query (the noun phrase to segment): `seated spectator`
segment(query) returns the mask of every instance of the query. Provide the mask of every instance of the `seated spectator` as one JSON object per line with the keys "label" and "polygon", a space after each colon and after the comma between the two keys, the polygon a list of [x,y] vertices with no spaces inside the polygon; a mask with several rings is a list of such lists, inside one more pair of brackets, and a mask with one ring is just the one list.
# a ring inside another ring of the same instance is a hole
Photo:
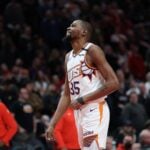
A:
{"label": "seated spectator", "polygon": [[132,145],[135,141],[134,137],[130,135],[126,135],[123,140],[123,143],[118,144],[117,149],[118,150],[131,150]]}
{"label": "seated spectator", "polygon": [[17,124],[14,118],[10,112],[4,104],[0,101],[0,150],[9,150],[9,147],[11,143],[12,138],[13,138],[17,131]]}
{"label": "seated spectator", "polygon": [[116,149],[116,143],[113,139],[113,137],[109,136],[107,138],[106,146],[106,150],[111,150]]}
{"label": "seated spectator", "polygon": [[32,133],[34,129],[33,130],[34,126],[33,127],[34,123],[34,116],[32,104],[31,106],[27,101],[29,97],[29,96],[28,92],[26,88],[21,88],[19,93],[19,97],[17,101],[14,104],[12,108],[13,111],[17,122],[18,122],[19,126],[19,131],[21,132]]}
{"label": "seated spectator", "polygon": [[41,114],[42,110],[44,106],[43,107],[43,102],[41,98],[34,90],[34,82],[30,80],[28,80],[27,82],[26,80],[25,86],[29,94],[29,98],[28,98],[27,102],[31,104],[33,108],[34,112],[36,116]]}
{"label": "seated spectator", "polygon": [[141,144],[141,149],[144,150],[149,150],[150,148],[150,130],[148,129],[144,129],[140,132],[139,139],[139,140]]}
{"label": "seated spectator", "polygon": [[32,105],[29,103],[27,101],[29,97],[29,94],[26,88],[21,88],[19,92],[19,96],[18,101],[15,102],[13,106],[13,110],[14,114],[19,126],[19,131],[16,135],[13,141],[13,149],[11,150],[16,150],[18,146],[18,149],[21,149],[22,147],[26,147],[24,149],[28,150],[28,147],[32,147],[33,149],[37,147],[38,148],[41,150],[44,150],[44,147],[42,143],[35,137],[34,132],[35,129],[34,124],[35,124],[34,117],[35,116]]}
{"label": "seated spectator", "polygon": [[147,93],[147,94],[150,93],[150,73],[149,71],[146,75],[146,80],[145,85]]}
{"label": "seated spectator", "polygon": [[131,51],[128,56],[128,63],[129,69],[135,78],[138,79],[143,80],[145,77],[146,68],[144,63],[144,59],[143,58],[139,52],[139,49],[138,45],[136,45],[132,43],[131,45],[130,43],[130,47],[129,45]]}
{"label": "seated spectator", "polygon": [[44,114],[39,118],[37,118],[36,123],[36,133],[35,131],[37,139],[42,143],[46,150],[48,149],[49,150],[54,150],[54,149],[53,146],[54,148],[54,143],[53,142],[51,143],[46,142],[45,135],[45,129],[48,127],[50,120],[49,116],[45,114]]}
{"label": "seated spectator", "polygon": [[131,92],[129,96],[129,103],[127,103],[123,109],[122,113],[122,117],[123,119],[131,121],[137,132],[138,134],[144,126],[144,122],[145,123],[147,119],[147,115],[145,109],[143,105],[139,103],[139,98],[136,92]]}
{"label": "seated spectator", "polygon": [[132,146],[131,150],[141,150],[141,144],[139,143],[133,143]]}
{"label": "seated spectator", "polygon": [[123,125],[121,126],[116,134],[115,136],[114,134],[115,139],[117,143],[118,145],[118,143],[122,143],[125,136],[127,135],[131,135],[136,139],[137,138],[136,135],[136,131],[131,121],[127,120],[126,119],[123,123]]}

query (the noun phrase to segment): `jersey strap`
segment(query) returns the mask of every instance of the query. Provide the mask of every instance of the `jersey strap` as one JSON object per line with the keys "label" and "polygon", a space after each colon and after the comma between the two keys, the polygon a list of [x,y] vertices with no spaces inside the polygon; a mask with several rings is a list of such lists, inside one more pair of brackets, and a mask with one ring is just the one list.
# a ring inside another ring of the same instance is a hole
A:
{"label": "jersey strap", "polygon": [[84,48],[81,49],[87,51],[88,51],[89,47],[93,44],[92,43],[88,43]]}

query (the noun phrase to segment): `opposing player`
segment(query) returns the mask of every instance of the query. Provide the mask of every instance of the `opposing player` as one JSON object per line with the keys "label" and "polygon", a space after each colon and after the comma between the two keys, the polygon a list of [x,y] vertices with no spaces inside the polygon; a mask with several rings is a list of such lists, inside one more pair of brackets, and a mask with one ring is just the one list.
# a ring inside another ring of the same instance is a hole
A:
{"label": "opposing player", "polygon": [[109,109],[107,103],[105,99],[107,95],[115,91],[119,88],[119,83],[117,78],[114,72],[111,67],[106,60],[103,52],[100,47],[93,43],[89,43],[92,31],[91,25],[87,22],[82,20],[75,20],[67,29],[66,38],[70,39],[71,44],[73,49],[67,54],[65,62],[66,66],[66,78],[64,91],[61,97],[56,111],[52,119],[46,132],[46,140],[53,140],[53,131],[55,126],[68,107],[71,106],[74,110],[76,125],[78,132],[78,137],[81,149],[84,150],[98,150],[105,149],[106,145],[106,139],[108,130],[109,122]]}

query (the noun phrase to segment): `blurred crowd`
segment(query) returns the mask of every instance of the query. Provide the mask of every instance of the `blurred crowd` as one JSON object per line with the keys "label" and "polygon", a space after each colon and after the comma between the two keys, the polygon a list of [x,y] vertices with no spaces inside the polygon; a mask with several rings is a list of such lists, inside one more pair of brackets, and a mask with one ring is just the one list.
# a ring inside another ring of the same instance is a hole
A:
{"label": "blurred crowd", "polygon": [[[110,95],[107,99],[111,112],[111,117],[107,147],[108,150],[112,150],[114,146],[119,150],[129,149],[136,150],[137,146],[143,149],[150,149],[150,60],[150,1],[146,0],[126,0],[122,1],[116,0],[31,0],[1,0],[0,3],[0,98],[13,113],[19,126],[19,132],[13,140],[14,150],[21,141],[26,141],[29,145],[35,145],[38,150],[38,147],[48,150],[53,150],[53,143],[46,143],[44,136],[44,132],[52,115],[56,109],[63,86],[64,80],[64,63],[65,55],[71,48],[68,42],[64,40],[66,29],[73,20],[81,18],[88,21],[92,24],[94,31],[92,40],[104,50],[106,57],[108,61],[115,71],[118,77],[121,86],[120,90]],[[20,146],[23,150],[23,145]]]}

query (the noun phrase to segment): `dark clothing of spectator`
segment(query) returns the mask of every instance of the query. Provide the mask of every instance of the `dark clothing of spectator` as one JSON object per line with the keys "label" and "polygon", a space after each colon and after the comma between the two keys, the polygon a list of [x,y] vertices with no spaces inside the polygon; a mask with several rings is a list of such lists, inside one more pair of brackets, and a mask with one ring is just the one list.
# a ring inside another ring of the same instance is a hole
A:
{"label": "dark clothing of spectator", "polygon": [[144,123],[145,123],[147,119],[147,115],[146,113],[143,105],[138,103],[135,104],[129,103],[128,104],[127,103],[123,109],[122,114],[122,118],[125,120],[130,120],[135,128],[138,132],[144,127]]}
{"label": "dark clothing of spectator", "polygon": [[29,103],[25,102],[16,101],[13,106],[13,108],[12,108],[15,115],[16,120],[20,126],[26,130],[26,132],[31,133],[33,132],[33,114],[34,116],[33,112],[33,109],[31,105]]}

